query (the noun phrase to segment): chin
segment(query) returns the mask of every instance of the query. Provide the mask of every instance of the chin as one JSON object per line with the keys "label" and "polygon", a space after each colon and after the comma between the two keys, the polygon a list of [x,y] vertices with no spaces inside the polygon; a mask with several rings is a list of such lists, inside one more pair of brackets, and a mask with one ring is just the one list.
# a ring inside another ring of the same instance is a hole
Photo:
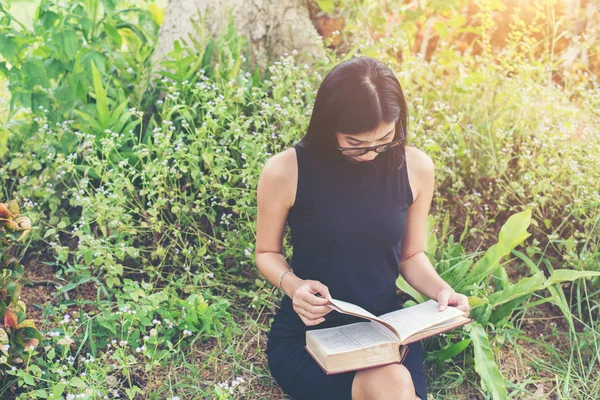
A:
{"label": "chin", "polygon": [[372,161],[377,157],[372,158],[374,159],[360,160],[362,159],[353,158],[352,160],[355,162],[368,162]]}

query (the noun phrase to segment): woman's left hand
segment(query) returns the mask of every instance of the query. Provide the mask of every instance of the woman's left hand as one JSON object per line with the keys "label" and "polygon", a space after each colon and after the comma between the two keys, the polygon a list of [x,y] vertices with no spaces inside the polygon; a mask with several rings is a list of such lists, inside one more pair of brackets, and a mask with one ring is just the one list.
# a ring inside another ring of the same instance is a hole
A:
{"label": "woman's left hand", "polygon": [[439,305],[439,311],[443,311],[448,305],[457,307],[459,309],[466,312],[470,310],[467,296],[457,293],[451,288],[444,288],[438,292],[437,297],[437,301]]}

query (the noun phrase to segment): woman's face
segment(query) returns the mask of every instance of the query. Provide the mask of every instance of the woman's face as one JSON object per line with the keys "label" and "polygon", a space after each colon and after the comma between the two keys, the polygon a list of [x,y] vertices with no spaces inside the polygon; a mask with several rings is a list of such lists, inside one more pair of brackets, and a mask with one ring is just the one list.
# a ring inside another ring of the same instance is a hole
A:
{"label": "woman's face", "polygon": [[[381,123],[375,130],[365,133],[349,135],[337,132],[335,134],[340,147],[345,147],[350,148],[354,147],[358,148],[363,147],[368,147],[385,144],[393,141],[395,133],[395,122],[389,123]],[[344,156],[353,162],[360,162],[371,161],[380,154],[372,150],[367,153],[359,156]]]}

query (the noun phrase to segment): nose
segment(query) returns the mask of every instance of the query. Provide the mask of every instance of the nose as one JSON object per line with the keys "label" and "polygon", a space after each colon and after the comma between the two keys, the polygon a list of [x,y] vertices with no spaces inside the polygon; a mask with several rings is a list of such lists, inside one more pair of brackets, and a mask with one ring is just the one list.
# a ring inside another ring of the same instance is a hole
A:
{"label": "nose", "polygon": [[374,151],[369,151],[369,152],[361,156],[358,160],[363,161],[370,161],[374,159],[378,154]]}

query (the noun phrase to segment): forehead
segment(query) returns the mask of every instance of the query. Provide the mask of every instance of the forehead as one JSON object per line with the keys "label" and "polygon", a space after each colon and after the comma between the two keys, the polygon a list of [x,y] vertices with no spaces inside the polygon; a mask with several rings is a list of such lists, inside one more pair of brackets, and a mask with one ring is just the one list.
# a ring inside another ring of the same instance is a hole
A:
{"label": "forehead", "polygon": [[347,138],[355,138],[362,141],[367,141],[381,138],[387,134],[395,128],[395,121],[390,123],[382,123],[375,129],[371,131],[367,132],[353,134],[349,134],[339,133]]}

